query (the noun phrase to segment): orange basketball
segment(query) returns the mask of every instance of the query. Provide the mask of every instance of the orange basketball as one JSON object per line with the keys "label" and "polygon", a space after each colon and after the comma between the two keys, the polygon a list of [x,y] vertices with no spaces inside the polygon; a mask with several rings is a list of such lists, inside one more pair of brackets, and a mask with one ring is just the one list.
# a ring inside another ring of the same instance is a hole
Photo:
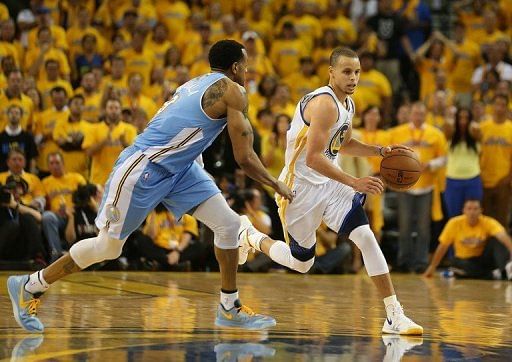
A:
{"label": "orange basketball", "polygon": [[416,153],[404,148],[394,148],[392,152],[383,158],[380,165],[380,174],[384,181],[391,189],[398,190],[406,190],[412,187],[418,180],[421,174],[421,164]]}

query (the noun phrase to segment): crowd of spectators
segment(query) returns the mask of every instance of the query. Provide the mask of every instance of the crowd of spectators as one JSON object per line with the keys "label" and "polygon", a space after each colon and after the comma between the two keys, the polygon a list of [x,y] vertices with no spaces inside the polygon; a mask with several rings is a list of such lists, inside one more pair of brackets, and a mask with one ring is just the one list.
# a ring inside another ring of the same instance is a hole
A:
{"label": "crowd of spectators", "polygon": [[[250,105],[248,116],[255,130],[255,149],[273,176],[278,177],[284,164],[287,130],[299,98],[328,81],[329,56],[334,46],[349,46],[359,53],[362,71],[358,87],[353,97],[356,107],[353,136],[371,144],[406,144],[417,152],[424,167],[421,178],[411,191],[369,197],[366,206],[372,227],[395,270],[421,272],[427,268],[431,251],[446,220],[461,214],[465,199],[482,200],[483,212],[508,229],[512,178],[512,64],[512,7],[509,0],[430,0],[245,0],[241,1],[171,0],[31,0],[0,3],[0,184],[0,261],[29,261],[39,267],[55,260],[75,242],[97,232],[93,222],[107,177],[121,151],[130,145],[176,88],[193,77],[210,71],[207,56],[211,44],[226,37],[243,43],[249,56],[246,87]],[[188,214],[179,221],[160,205],[130,238],[120,259],[108,267],[174,270],[215,270],[211,233]],[[203,156],[206,169],[216,178],[219,188],[237,212],[247,215],[258,229],[280,240],[284,237],[272,192],[250,181],[236,165],[227,133],[223,133]],[[345,240],[341,240],[323,225],[318,231],[317,261],[313,269],[316,273],[357,272],[362,266],[360,254]],[[343,169],[359,177],[379,173],[379,158],[359,159],[342,156],[339,161]],[[264,255],[253,255],[244,269],[248,271],[267,271],[277,267]]]}

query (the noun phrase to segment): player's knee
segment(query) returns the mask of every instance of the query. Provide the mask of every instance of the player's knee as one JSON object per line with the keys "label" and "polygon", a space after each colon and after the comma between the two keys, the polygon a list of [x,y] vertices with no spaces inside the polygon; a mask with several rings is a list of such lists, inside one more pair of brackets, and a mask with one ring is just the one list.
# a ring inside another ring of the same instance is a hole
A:
{"label": "player's knee", "polygon": [[310,270],[314,263],[315,258],[313,256],[313,258],[306,261],[301,261],[297,259],[293,258],[292,269],[298,272],[302,273],[306,273]]}
{"label": "player's knee", "polygon": [[234,249],[238,247],[238,233],[240,226],[240,219],[239,215],[232,211],[225,214],[219,224],[220,225],[212,226],[212,230],[214,233],[214,243],[218,248],[223,249]]}
{"label": "player's knee", "polygon": [[101,236],[98,240],[95,246],[96,246],[97,254],[105,260],[110,260],[117,259],[121,255],[124,241],[110,237],[107,232],[101,234]]}

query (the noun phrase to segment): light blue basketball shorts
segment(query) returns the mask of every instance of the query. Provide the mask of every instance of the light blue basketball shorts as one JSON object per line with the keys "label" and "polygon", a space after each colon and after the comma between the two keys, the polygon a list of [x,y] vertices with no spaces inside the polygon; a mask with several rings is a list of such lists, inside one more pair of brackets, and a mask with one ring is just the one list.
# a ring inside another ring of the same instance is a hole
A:
{"label": "light blue basketball shorts", "polygon": [[107,228],[110,237],[122,240],[127,237],[140,226],[146,217],[159,203],[163,203],[166,207],[178,220],[184,214],[190,211],[216,194],[221,192],[210,176],[196,162],[192,162],[186,169],[174,175],[161,166],[150,161],[138,148],[132,146],[127,148],[122,152],[117,160],[106,184],[102,201],[95,223],[99,229]]}

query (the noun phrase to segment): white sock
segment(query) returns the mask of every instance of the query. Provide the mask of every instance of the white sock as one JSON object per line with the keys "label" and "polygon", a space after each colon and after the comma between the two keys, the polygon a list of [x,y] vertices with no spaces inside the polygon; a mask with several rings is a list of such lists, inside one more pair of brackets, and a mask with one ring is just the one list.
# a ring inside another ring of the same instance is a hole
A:
{"label": "white sock", "polygon": [[389,317],[390,312],[393,311],[394,308],[388,308],[388,307],[397,305],[398,303],[398,301],[396,295],[392,295],[383,299],[385,306],[386,312],[388,315]]}
{"label": "white sock", "polygon": [[34,273],[30,275],[29,279],[25,285],[25,290],[30,293],[33,294],[42,293],[46,291],[49,287],[49,285],[44,279],[42,270],[39,271]]}
{"label": "white sock", "polygon": [[221,289],[220,298],[220,302],[224,308],[225,310],[229,310],[233,308],[234,307],[234,303],[238,298],[239,300],[239,295],[238,291],[237,291],[233,293],[224,293]]}

